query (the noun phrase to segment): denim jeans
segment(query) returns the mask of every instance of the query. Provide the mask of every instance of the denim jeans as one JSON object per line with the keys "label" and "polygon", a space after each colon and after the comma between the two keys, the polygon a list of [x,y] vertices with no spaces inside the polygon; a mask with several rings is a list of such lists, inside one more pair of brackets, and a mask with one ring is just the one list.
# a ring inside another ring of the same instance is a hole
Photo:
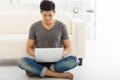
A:
{"label": "denim jeans", "polygon": [[67,71],[77,66],[78,64],[77,58],[74,56],[70,56],[66,57],[59,61],[54,63],[39,63],[35,61],[36,60],[28,57],[25,57],[18,60],[18,66],[22,69],[33,74],[40,75],[40,77],[44,77],[45,75],[45,73],[48,68],[52,71],[58,72],[62,72]]}

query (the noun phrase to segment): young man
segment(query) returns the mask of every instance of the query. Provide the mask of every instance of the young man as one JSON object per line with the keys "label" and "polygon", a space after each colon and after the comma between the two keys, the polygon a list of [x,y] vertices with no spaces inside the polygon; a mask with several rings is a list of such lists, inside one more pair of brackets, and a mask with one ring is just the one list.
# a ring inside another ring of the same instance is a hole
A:
{"label": "young man", "polygon": [[75,56],[71,56],[65,57],[70,53],[71,47],[68,34],[66,27],[63,23],[59,21],[54,19],[55,9],[55,4],[51,1],[47,0],[43,0],[40,5],[40,12],[42,16],[42,20],[36,22],[32,25],[30,29],[29,36],[27,43],[27,53],[32,56],[34,57],[35,55],[34,48],[51,48],[64,47],[64,58],[61,60],[57,62],[53,63],[39,63],[34,60],[34,59],[27,57],[25,57],[19,60],[18,63],[19,67],[24,70],[26,71],[27,76],[38,76],[42,77],[46,76],[53,77],[64,78],[68,78],[72,80],[73,80],[73,77],[72,73],[68,72],[63,72],[69,70],[77,66],[78,65],[77,58]]}

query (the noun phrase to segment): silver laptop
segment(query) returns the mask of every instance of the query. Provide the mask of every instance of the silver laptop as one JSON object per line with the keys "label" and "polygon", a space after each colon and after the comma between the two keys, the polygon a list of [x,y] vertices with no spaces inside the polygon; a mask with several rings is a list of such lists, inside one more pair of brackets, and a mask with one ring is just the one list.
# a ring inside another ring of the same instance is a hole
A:
{"label": "silver laptop", "polygon": [[35,48],[35,58],[36,62],[56,62],[62,59],[63,57],[63,48]]}

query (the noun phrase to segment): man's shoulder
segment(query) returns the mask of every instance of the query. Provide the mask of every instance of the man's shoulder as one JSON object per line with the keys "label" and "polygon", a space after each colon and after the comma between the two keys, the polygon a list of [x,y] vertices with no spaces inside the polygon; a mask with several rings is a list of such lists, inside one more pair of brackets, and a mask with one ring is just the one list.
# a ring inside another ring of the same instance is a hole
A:
{"label": "man's shoulder", "polygon": [[57,23],[62,24],[64,24],[62,21],[58,20],[57,19]]}
{"label": "man's shoulder", "polygon": [[63,27],[65,26],[64,22],[63,22],[59,20],[57,20],[58,25],[59,25]]}
{"label": "man's shoulder", "polygon": [[33,28],[37,27],[41,25],[40,22],[41,21],[37,21],[35,22],[30,26]]}

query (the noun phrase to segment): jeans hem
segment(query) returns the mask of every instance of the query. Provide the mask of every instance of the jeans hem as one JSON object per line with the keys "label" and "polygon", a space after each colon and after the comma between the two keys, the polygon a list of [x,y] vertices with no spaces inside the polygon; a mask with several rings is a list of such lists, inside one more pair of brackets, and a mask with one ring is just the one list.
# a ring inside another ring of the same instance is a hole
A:
{"label": "jeans hem", "polygon": [[54,70],[54,66],[53,63],[50,67],[51,72],[52,71],[56,71]]}
{"label": "jeans hem", "polygon": [[43,67],[43,68],[40,74],[41,77],[45,77],[45,72],[47,71],[47,67]]}

